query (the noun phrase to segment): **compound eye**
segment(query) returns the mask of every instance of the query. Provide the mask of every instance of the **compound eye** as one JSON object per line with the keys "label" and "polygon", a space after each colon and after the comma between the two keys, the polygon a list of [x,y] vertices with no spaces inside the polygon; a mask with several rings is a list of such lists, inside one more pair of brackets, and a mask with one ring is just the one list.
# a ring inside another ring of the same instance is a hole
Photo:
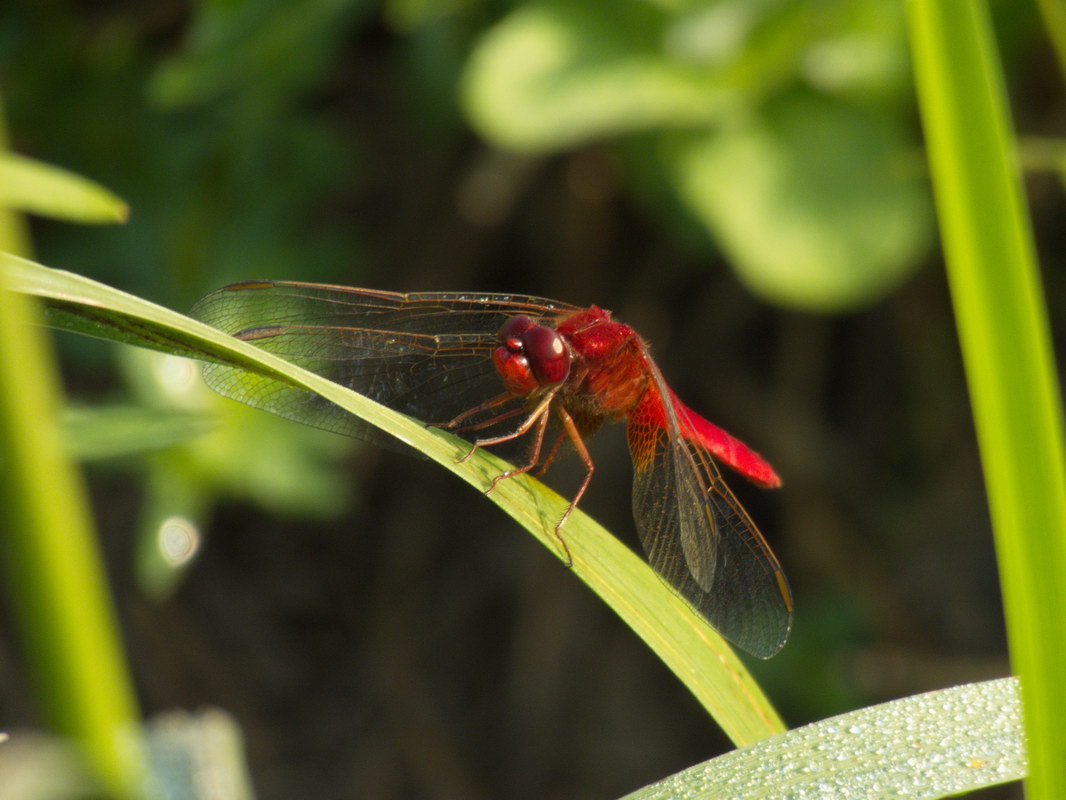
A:
{"label": "compound eye", "polygon": [[506,345],[500,345],[494,352],[492,358],[494,365],[506,388],[512,394],[518,396],[524,396],[534,391],[539,385],[537,377],[533,372],[526,356],[518,352],[513,351]]}
{"label": "compound eye", "polygon": [[559,384],[566,380],[570,370],[571,362],[570,354],[562,337],[558,332],[545,326],[537,325],[525,331],[522,336],[522,342],[526,356],[538,381],[543,385],[549,386]]}
{"label": "compound eye", "polygon": [[497,334],[497,340],[506,345],[511,349],[517,351],[520,347],[520,343],[523,336],[526,332],[536,325],[528,315],[517,315],[510,318],[502,325]]}

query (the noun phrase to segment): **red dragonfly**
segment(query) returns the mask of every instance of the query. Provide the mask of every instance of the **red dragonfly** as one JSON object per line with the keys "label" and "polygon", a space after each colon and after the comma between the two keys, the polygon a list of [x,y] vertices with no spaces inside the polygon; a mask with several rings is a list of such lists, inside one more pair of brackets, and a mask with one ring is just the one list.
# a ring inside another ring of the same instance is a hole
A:
{"label": "red dragonfly", "polygon": [[[760,533],[721,478],[716,458],[761,487],[781,485],[771,466],[748,447],[686,407],[665,382],[644,341],[634,330],[595,305],[585,308],[525,295],[447,292],[399,293],[294,282],[257,281],[230,285],[205,296],[192,311],[198,319],[411,416],[466,435],[477,433],[472,449],[529,440],[525,462],[495,481],[548,465],[567,440],[586,465],[586,477],[556,529],[560,529],[589,484],[594,466],[583,441],[606,421],[625,421],[634,470],[633,510],[639,536],[652,568],[727,639],[752,654],[766,659],[782,648],[791,627],[792,597],[782,569]],[[205,381],[219,393],[306,424],[386,445],[395,441],[315,394],[218,364],[205,366]]]}

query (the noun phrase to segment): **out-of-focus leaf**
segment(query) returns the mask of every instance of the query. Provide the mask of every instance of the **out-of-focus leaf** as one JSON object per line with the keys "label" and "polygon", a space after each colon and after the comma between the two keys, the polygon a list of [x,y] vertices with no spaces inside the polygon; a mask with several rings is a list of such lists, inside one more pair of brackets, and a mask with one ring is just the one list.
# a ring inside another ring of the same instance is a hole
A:
{"label": "out-of-focus leaf", "polygon": [[97,460],[139,454],[161,449],[199,437],[214,426],[213,420],[201,414],[179,411],[126,405],[106,407],[66,409],[62,418],[68,449],[73,457],[83,460]]}
{"label": "out-of-focus leaf", "polygon": [[251,800],[254,796],[245,761],[242,735],[236,721],[229,715],[219,709],[206,709],[196,713],[170,712],[156,717],[149,723],[147,733],[149,755],[154,783],[152,796],[169,798],[173,800],[212,800],[218,798],[229,800]]}
{"label": "out-of-focus leaf", "polygon": [[902,4],[886,3],[881,0],[847,0],[834,7],[834,28],[826,36],[809,40],[800,64],[800,73],[807,84],[820,91],[840,97],[887,102],[895,106],[897,114],[911,106],[912,89]]}
{"label": "out-of-focus leaf", "polygon": [[384,13],[387,20],[394,28],[406,32],[428,24],[432,24],[469,8],[471,4],[464,0],[388,0],[384,4]]}
{"label": "out-of-focus leaf", "polygon": [[[146,740],[149,763],[148,783],[140,797],[174,800],[250,800],[254,797],[246,765],[241,731],[231,716],[218,709],[209,708],[195,713],[169,712],[153,718],[146,727]],[[66,741],[34,732],[16,731],[0,735],[0,796],[7,800],[98,800],[105,795],[99,786],[93,783],[76,751]]]}
{"label": "out-of-focus leaf", "polygon": [[200,534],[218,497],[227,496],[249,501],[275,514],[318,519],[330,518],[347,508],[352,494],[338,462],[351,450],[351,441],[319,430],[293,426],[280,419],[222,399],[203,384],[198,361],[139,348],[120,348],[120,366],[138,401],[161,418],[187,416],[201,421],[200,434],[153,453],[144,465],[145,491],[140,517],[136,562],[137,577],[146,592],[160,598],[174,588],[199,548]]}
{"label": "out-of-focus leaf", "polygon": [[719,85],[702,65],[665,60],[660,47],[669,20],[662,10],[638,0],[611,0],[604,2],[542,0],[521,5],[485,36],[472,55],[465,78],[464,100],[472,121],[486,137],[503,146],[522,150],[541,150],[567,146],[595,136],[622,131],[648,130],[665,124],[705,124],[739,101],[735,90]]}
{"label": "out-of-focus leaf", "polygon": [[200,13],[195,19],[188,49],[156,72],[151,91],[156,101],[164,107],[180,107],[208,100],[235,89],[260,93],[286,90],[318,72],[332,55],[333,45],[340,42],[351,18],[370,6],[363,0],[306,0],[297,4],[275,0],[254,0],[241,3],[203,3],[198,6]]}
{"label": "out-of-focus leaf", "polygon": [[16,731],[10,734],[0,734],[0,791],[5,800],[91,800],[102,797],[100,788],[93,783],[76,751],[67,741],[34,732]]}
{"label": "out-of-focus leaf", "polygon": [[100,185],[66,170],[43,163],[33,159],[9,152],[0,152],[0,205],[13,210],[74,222],[104,224],[125,222],[129,212],[127,205],[118,197]]}
{"label": "out-of-focus leaf", "polygon": [[1019,140],[1019,154],[1024,172],[1038,172],[1047,171],[1056,174],[1061,184],[1066,188],[1066,139],[1059,138],[1055,139],[1035,137],[1024,137]]}
{"label": "out-of-focus leaf", "polygon": [[652,3],[639,0],[536,0],[521,5],[484,36],[467,66],[464,101],[473,123],[487,138],[504,147],[532,151],[563,148],[597,137],[644,131],[716,124],[758,107],[769,94],[793,86],[799,79],[813,79],[833,90],[898,81],[905,58],[898,14],[868,14],[870,3],[859,0],[832,0],[828,2],[783,2],[779,0],[723,0],[713,3]]}
{"label": "out-of-focus leaf", "polygon": [[352,441],[310,428],[296,428],[275,417],[260,414],[245,406],[227,402],[203,385],[197,361],[138,348],[122,348],[120,363],[138,401],[163,412],[196,414],[211,421],[212,434],[188,440],[181,445],[159,453],[150,462],[149,504],[155,507],[155,512],[146,510],[145,524],[154,537],[161,522],[176,513],[197,520],[207,502],[201,495],[225,495],[251,501],[273,513],[322,519],[331,517],[347,507],[350,492],[338,463],[351,451]]}
{"label": "out-of-focus leaf", "polygon": [[808,94],[786,98],[743,124],[715,134],[688,137],[673,148],[670,157],[679,189],[690,210],[707,225],[747,285],[770,301],[799,308],[824,311],[842,310],[873,301],[898,284],[917,267],[931,240],[930,204],[920,171],[908,156],[908,142],[899,123],[889,116],[844,105]]}

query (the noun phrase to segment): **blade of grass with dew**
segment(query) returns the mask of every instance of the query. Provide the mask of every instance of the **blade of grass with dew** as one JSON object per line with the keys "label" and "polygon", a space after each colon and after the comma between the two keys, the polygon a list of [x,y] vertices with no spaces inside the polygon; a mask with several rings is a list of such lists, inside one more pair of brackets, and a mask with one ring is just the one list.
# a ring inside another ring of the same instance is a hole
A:
{"label": "blade of grass with dew", "polygon": [[[308,389],[390,433],[483,491],[506,467],[503,461],[481,450],[463,464],[457,461],[470,448],[466,442],[438,429],[434,430],[249,344],[242,342],[182,315],[82,277],[50,269],[23,260],[0,256],[0,268],[8,269],[10,281],[21,290],[43,298],[57,324],[83,333],[235,365],[249,371],[253,379],[268,378]],[[644,639],[738,745],[748,744],[784,730],[782,722],[742,663],[721,637],[669,590],[637,555],[578,510],[567,523],[566,538],[573,560],[573,572],[595,591]],[[501,483],[489,497],[556,554],[560,553],[553,529],[567,502],[536,480],[522,476]]]}
{"label": "blade of grass with dew", "polygon": [[920,800],[951,797],[980,788],[1022,779],[1026,773],[1026,753],[1017,680],[1006,678],[925,693],[861,709],[817,722],[699,764],[626,796],[623,800],[777,800],[781,798],[906,798]]}
{"label": "blade of grass with dew", "polygon": [[1012,665],[1021,679],[1031,767],[1027,788],[1029,798],[1066,798],[1066,680],[1066,652],[1061,645],[1066,638],[1066,478],[1060,396],[1050,343],[1049,326],[1016,162],[1017,158],[987,7],[978,0],[912,0],[906,4],[916,78],[952,294],[987,487],[1003,590]]}

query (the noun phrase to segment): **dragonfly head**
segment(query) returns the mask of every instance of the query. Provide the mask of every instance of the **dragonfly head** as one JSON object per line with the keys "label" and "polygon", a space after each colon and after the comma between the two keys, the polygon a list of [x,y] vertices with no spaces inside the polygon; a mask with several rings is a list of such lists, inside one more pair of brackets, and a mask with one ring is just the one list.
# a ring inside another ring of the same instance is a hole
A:
{"label": "dragonfly head", "polygon": [[507,320],[497,333],[500,345],[493,354],[493,361],[509,392],[519,396],[528,394],[538,388],[560,385],[569,375],[571,364],[571,354],[562,336],[550,327],[537,324],[527,315],[517,315]]}

